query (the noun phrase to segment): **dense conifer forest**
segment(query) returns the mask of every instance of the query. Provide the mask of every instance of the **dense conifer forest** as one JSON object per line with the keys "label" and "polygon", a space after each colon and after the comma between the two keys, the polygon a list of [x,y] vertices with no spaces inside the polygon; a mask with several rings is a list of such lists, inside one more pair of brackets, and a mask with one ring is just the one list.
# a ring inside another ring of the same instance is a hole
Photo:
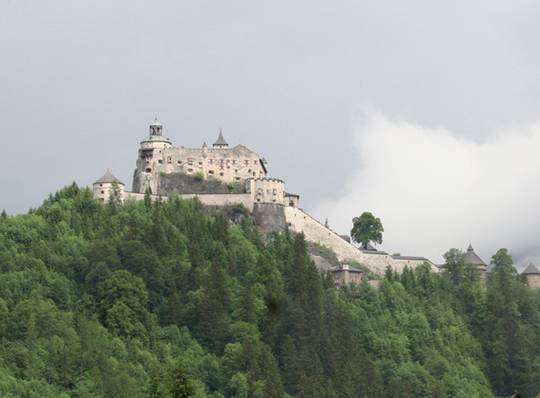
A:
{"label": "dense conifer forest", "polygon": [[449,271],[437,276],[424,266],[398,274],[387,272],[378,291],[366,284],[338,290],[327,275],[320,274],[311,263],[303,236],[286,233],[262,235],[239,208],[219,215],[207,212],[197,202],[171,198],[168,202],[97,203],[90,192],[73,184],[50,197],[41,207],[21,216],[0,216],[0,397],[56,398],[245,397],[349,398],[366,397],[479,397],[509,396],[516,389],[526,398],[540,393],[540,294],[526,287],[517,274],[507,250],[502,249],[493,256],[493,270],[485,286],[461,263],[459,251],[448,252]]}

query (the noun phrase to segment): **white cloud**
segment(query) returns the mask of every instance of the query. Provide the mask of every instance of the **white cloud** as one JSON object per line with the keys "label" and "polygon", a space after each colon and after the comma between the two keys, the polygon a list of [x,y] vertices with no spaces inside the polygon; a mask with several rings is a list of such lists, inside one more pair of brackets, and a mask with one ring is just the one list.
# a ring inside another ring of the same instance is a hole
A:
{"label": "white cloud", "polygon": [[540,255],[540,155],[540,123],[493,133],[488,141],[476,142],[442,128],[429,128],[389,118],[380,112],[367,112],[354,131],[354,145],[359,156],[357,170],[352,170],[346,184],[345,195],[337,200],[324,203],[314,209],[314,214],[323,220],[327,215],[333,228],[343,232],[351,230],[351,218],[365,211],[371,211],[382,220],[385,228],[383,249],[403,254],[424,255],[435,261],[441,261],[441,255],[452,246],[464,249],[470,241],[486,262],[496,250],[502,247],[508,248],[517,260],[523,262]]}

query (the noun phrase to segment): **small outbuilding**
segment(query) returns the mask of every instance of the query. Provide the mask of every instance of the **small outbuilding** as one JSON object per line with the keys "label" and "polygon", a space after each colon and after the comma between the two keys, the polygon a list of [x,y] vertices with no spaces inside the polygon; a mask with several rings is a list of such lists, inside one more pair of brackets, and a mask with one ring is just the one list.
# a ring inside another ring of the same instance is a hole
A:
{"label": "small outbuilding", "polygon": [[341,264],[337,266],[330,269],[333,279],[335,286],[338,287],[345,285],[353,284],[358,284],[362,281],[363,273],[362,271],[347,264]]}

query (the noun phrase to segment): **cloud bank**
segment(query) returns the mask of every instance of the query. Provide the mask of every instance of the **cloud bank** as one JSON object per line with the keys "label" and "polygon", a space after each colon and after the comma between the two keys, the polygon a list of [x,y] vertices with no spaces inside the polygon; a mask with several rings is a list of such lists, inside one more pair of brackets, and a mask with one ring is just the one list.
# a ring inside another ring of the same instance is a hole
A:
{"label": "cloud bank", "polygon": [[382,249],[403,254],[426,256],[437,262],[443,261],[441,255],[451,247],[466,248],[470,241],[486,262],[501,247],[508,248],[516,261],[523,264],[540,256],[540,127],[540,123],[494,132],[487,141],[479,142],[464,138],[455,132],[440,128],[432,128],[392,119],[379,112],[365,112],[354,131],[354,147],[358,155],[357,168],[352,170],[347,178],[345,193],[340,199],[320,204],[312,212],[321,219],[328,217],[333,228],[341,232],[350,231],[352,217],[369,210],[382,219],[385,229]]}

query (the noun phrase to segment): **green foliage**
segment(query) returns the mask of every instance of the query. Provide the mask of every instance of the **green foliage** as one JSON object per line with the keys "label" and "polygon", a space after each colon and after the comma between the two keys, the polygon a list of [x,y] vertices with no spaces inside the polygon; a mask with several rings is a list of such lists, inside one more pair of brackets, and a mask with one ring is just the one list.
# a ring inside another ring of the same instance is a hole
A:
{"label": "green foliage", "polygon": [[528,397],[540,392],[540,296],[520,283],[507,250],[501,250],[493,257],[494,271],[484,287],[473,278],[462,278],[460,252],[448,252],[449,274],[433,274],[426,265],[399,273],[388,270],[377,291],[367,284],[336,290],[312,265],[303,236],[285,232],[261,237],[244,212],[227,211],[211,215],[197,202],[171,197],[167,202],[157,201],[97,203],[89,190],[72,185],[49,197],[42,206],[26,215],[0,218],[0,396],[5,397],[153,397],[261,397],[268,398],[303,397],[341,398],[366,397],[455,397],[508,395],[516,388]]}
{"label": "green foliage", "polygon": [[197,172],[193,174],[193,178],[197,181],[203,181],[204,179],[204,173],[201,171],[197,171]]}
{"label": "green foliage", "polygon": [[382,234],[384,230],[381,220],[377,218],[370,212],[364,212],[358,217],[353,217],[353,227],[351,231],[351,236],[354,241],[362,245],[363,249],[367,249],[369,242],[382,243]]}

